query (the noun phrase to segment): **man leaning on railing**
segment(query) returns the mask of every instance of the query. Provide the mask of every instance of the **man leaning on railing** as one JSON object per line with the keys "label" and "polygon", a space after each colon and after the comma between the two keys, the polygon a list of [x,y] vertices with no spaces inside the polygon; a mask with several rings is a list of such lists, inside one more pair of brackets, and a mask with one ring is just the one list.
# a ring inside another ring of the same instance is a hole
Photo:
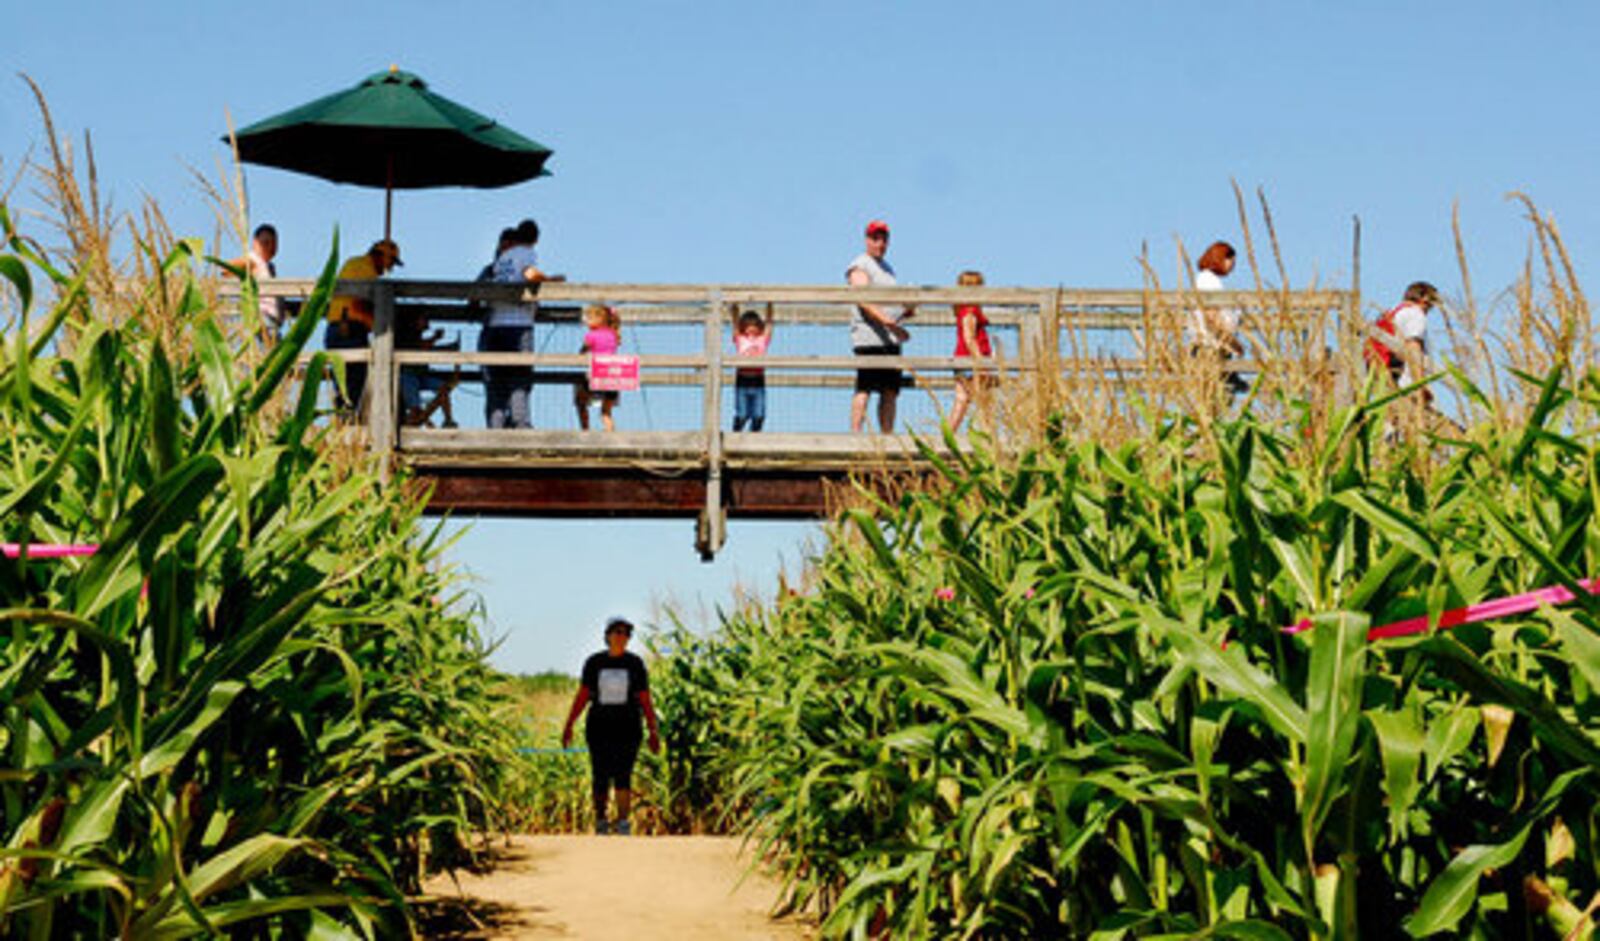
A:
{"label": "man leaning on railing", "polygon": [[[336,295],[330,304],[323,348],[328,350],[369,349],[374,317],[373,305],[369,299],[353,295]],[[339,271],[339,280],[375,280],[393,268],[402,265],[398,244],[387,238],[373,243],[366,254],[347,260]],[[336,407],[347,419],[354,418],[365,388],[368,366],[365,362],[345,364],[345,390],[336,393]]]}

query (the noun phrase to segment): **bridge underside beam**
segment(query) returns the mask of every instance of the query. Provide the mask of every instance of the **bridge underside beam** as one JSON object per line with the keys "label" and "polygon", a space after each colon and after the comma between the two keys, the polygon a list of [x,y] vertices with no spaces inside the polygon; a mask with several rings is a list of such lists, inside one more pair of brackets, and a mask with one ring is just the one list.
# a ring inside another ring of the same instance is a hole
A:
{"label": "bridge underside beam", "polygon": [[[433,487],[427,512],[510,517],[575,517],[696,518],[707,504],[705,475],[693,472],[672,476],[629,467],[585,468],[418,467],[415,476],[420,484]],[[825,517],[834,503],[831,498],[845,482],[844,473],[728,470],[723,481],[723,507],[730,518],[763,519],[804,519]]]}

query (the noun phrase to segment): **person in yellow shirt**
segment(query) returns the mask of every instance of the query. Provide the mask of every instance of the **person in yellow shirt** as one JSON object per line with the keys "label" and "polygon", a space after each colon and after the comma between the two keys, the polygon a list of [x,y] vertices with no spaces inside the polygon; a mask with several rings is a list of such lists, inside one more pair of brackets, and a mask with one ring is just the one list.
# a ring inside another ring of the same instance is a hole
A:
{"label": "person in yellow shirt", "polygon": [[[365,349],[369,347],[374,314],[370,299],[351,295],[336,295],[330,304],[323,348],[328,350]],[[365,254],[348,259],[339,270],[339,280],[374,280],[402,263],[398,246],[393,240],[383,239],[373,243]],[[346,363],[346,393],[336,395],[336,407],[349,418],[361,404],[368,369],[367,363]]]}

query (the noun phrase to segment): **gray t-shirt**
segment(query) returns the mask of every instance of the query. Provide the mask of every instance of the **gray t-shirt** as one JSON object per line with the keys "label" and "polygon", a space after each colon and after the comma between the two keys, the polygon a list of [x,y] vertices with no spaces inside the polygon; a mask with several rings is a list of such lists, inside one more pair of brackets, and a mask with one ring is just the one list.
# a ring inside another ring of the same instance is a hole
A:
{"label": "gray t-shirt", "polygon": [[[523,283],[525,268],[537,267],[538,261],[534,245],[512,245],[498,255],[492,266],[491,279],[499,283]],[[485,325],[493,327],[533,327],[535,305],[496,303],[491,308]]]}
{"label": "gray t-shirt", "polygon": [[[883,348],[898,349],[899,344],[892,333],[885,327],[867,316],[858,305],[850,325],[850,338],[853,349],[879,349]],[[897,282],[893,269],[886,260],[876,258],[864,252],[850,263],[846,270],[847,283],[851,271],[859,269],[867,274],[870,286],[894,286]]]}

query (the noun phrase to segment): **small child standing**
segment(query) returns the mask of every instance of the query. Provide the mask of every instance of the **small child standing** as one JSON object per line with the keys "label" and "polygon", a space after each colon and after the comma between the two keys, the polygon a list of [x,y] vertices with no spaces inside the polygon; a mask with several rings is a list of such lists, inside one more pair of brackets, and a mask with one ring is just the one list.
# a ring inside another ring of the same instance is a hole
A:
{"label": "small child standing", "polygon": [[[741,366],[735,372],[735,414],[732,431],[740,432],[748,425],[750,432],[758,432],[762,430],[766,413],[766,392],[763,368]],[[764,320],[755,310],[747,310],[737,316],[733,337],[737,356],[741,358],[757,358],[766,356],[772,337],[774,324],[773,307],[769,302]]]}
{"label": "small child standing", "polygon": [[[599,304],[591,304],[584,310],[584,321],[588,328],[579,352],[590,354],[615,354],[620,345],[620,317],[614,308]],[[590,391],[587,372],[575,389],[574,401],[581,430],[590,430],[589,407],[592,399],[601,403],[601,423],[606,431],[615,431],[612,413],[620,395],[615,391]]]}

